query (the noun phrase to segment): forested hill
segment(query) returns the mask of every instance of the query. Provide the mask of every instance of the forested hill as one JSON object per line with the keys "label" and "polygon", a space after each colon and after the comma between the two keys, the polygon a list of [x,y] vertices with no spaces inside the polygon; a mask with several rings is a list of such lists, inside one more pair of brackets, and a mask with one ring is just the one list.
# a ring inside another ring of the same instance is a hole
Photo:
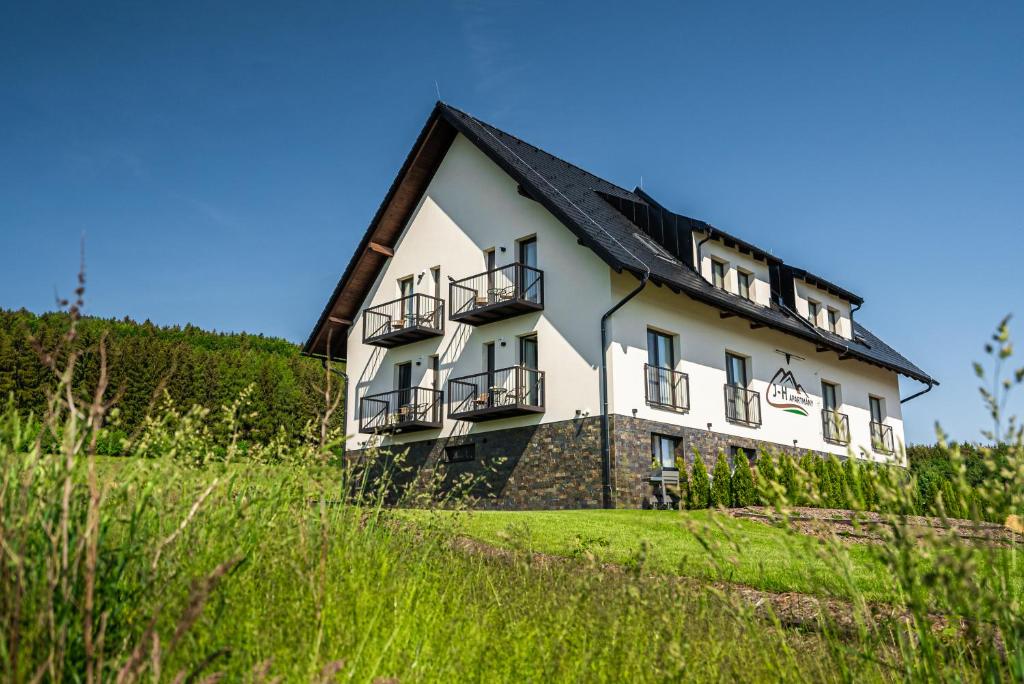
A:
{"label": "forested hill", "polygon": [[[77,346],[87,351],[75,375],[75,385],[82,389],[95,387],[99,367],[96,349],[102,333],[106,330],[110,391],[123,393],[118,403],[120,427],[129,432],[143,420],[161,382],[178,408],[185,410],[196,404],[217,411],[234,401],[248,384],[253,386],[245,437],[264,440],[281,427],[291,436],[298,435],[306,421],[314,416],[319,396],[316,389],[323,381],[323,369],[318,361],[300,356],[300,347],[286,340],[259,335],[209,332],[193,326],[158,326],[151,323],[86,317],[79,321]],[[67,329],[70,320],[63,312],[37,315],[27,311],[0,310],[0,402],[12,394],[17,406],[40,414],[45,406],[46,388],[52,385],[52,373],[42,365],[29,339],[36,338],[49,349]]]}

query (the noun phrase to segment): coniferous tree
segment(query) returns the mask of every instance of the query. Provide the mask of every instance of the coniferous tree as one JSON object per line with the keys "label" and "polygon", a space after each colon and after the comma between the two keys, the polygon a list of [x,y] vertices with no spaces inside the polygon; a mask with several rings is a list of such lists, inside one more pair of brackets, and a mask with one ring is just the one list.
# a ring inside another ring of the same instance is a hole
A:
{"label": "coniferous tree", "polygon": [[850,456],[843,462],[844,479],[846,488],[845,496],[847,507],[852,508],[863,508],[863,495],[861,491],[860,478],[860,468],[854,457]]}
{"label": "coniferous tree", "polygon": [[[283,428],[289,439],[299,439],[308,420],[315,415],[323,369],[317,361],[300,356],[299,348],[288,341],[247,334],[225,334],[203,331],[191,325],[162,327],[146,322],[140,324],[128,319],[112,320],[84,317],[78,322],[76,345],[82,352],[73,380],[73,387],[78,393],[95,386],[99,372],[98,343],[105,333],[110,396],[117,395],[118,430],[131,434],[143,421],[161,387],[183,412],[196,404],[218,414],[224,405],[230,405],[247,386],[253,385],[243,439],[268,440]],[[29,312],[0,310],[0,394],[4,400],[13,391],[15,405],[19,410],[41,414],[46,406],[47,391],[53,384],[52,372],[39,360],[30,338],[37,340],[42,348],[56,348],[58,339],[67,329],[69,317],[61,312],[36,315]],[[104,444],[119,444],[119,439],[109,439]],[[341,411],[334,415],[340,421]]]}
{"label": "coniferous tree", "polygon": [[713,507],[726,507],[730,505],[731,499],[731,474],[729,466],[724,454],[720,451],[715,465],[712,472],[711,489],[711,498],[710,505]]}
{"label": "coniferous tree", "polygon": [[756,501],[756,490],[752,471],[746,456],[741,451],[735,458],[734,470],[731,481],[731,506],[736,507],[743,507],[754,505]]}
{"label": "coniferous tree", "polygon": [[755,480],[756,488],[759,494],[759,499],[762,503],[771,504],[775,502],[778,497],[774,485],[780,483],[780,478],[773,457],[769,452],[762,450],[756,463],[756,478]]}
{"label": "coniferous tree", "polygon": [[846,508],[845,485],[845,480],[844,471],[841,464],[835,456],[829,456],[822,460],[824,469],[827,473],[827,490],[823,493],[825,497],[825,505],[831,508]]}
{"label": "coniferous tree", "polygon": [[699,452],[695,452],[695,456],[690,478],[689,499],[689,509],[706,509],[710,504],[710,483],[708,474],[702,458]]}
{"label": "coniferous tree", "polygon": [[792,458],[789,454],[781,453],[779,456],[779,482],[785,490],[787,501],[790,505],[801,505],[802,498],[798,488],[796,468]]}
{"label": "coniferous tree", "polygon": [[679,495],[678,505],[681,510],[689,507],[690,495],[690,483],[685,462],[679,469],[679,482],[678,497]]}
{"label": "coniferous tree", "polygon": [[951,481],[947,479],[943,481],[942,491],[941,494],[946,515],[950,518],[957,519],[961,519],[965,517],[965,512],[960,497]]}

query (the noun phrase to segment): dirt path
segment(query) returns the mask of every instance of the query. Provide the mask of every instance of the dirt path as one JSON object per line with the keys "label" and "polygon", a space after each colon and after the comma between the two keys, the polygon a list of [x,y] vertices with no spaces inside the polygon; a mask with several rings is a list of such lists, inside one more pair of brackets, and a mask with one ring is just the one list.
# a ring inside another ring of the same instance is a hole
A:
{"label": "dirt path", "polygon": [[[675,582],[703,592],[712,587],[727,596],[738,599],[752,607],[759,616],[767,619],[776,618],[783,626],[819,631],[828,623],[841,634],[851,634],[857,630],[857,613],[853,604],[846,600],[794,592],[770,592],[745,585],[725,582],[711,582],[685,577],[656,574],[649,577]],[[455,550],[513,563],[523,558],[521,553],[466,537],[456,537],[452,545]],[[871,603],[866,606],[872,626],[894,621],[905,623],[910,621],[910,614],[900,607],[883,603]],[[561,566],[580,562],[568,557],[542,553],[531,553],[529,559],[531,564],[538,567]],[[627,571],[622,565],[604,562],[600,567],[603,572],[623,574]],[[935,615],[930,618],[934,629],[943,629],[949,623],[944,617]]]}

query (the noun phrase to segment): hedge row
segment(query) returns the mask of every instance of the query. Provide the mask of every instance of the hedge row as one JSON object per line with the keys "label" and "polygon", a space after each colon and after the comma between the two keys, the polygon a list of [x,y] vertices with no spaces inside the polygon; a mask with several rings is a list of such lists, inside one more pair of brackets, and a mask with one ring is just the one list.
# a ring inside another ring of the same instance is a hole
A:
{"label": "hedge row", "polygon": [[[846,509],[850,508],[921,515],[937,514],[941,504],[948,516],[955,518],[966,517],[977,501],[977,493],[970,486],[966,492],[958,485],[948,452],[938,447],[914,447],[910,470],[852,459],[841,461],[834,457],[823,458],[807,454],[797,460],[786,454],[773,455],[763,451],[753,464],[745,457],[736,458],[735,468],[731,468],[724,454],[720,452],[710,474],[701,455],[696,453],[692,467],[680,470],[679,505],[690,509],[768,505],[781,502],[794,506]],[[991,467],[980,463],[974,471],[974,487],[980,487]],[[895,499],[881,493],[899,491],[911,494]],[[980,449],[974,446],[976,458],[982,458]],[[926,464],[921,458],[927,455],[929,459]]]}

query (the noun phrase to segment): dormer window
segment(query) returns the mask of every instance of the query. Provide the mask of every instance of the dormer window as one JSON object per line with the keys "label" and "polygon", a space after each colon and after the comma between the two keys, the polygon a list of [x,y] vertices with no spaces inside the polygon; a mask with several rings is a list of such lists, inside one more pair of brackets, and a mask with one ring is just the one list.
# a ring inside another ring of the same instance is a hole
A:
{"label": "dormer window", "polygon": [[712,282],[715,287],[721,289],[725,290],[725,281],[726,263],[713,259],[711,260]]}
{"label": "dormer window", "polygon": [[808,299],[807,308],[808,306],[808,320],[817,327],[820,310],[820,304],[813,300]]}
{"label": "dormer window", "polygon": [[827,323],[829,332],[836,334],[838,330],[839,312],[833,308],[828,308],[827,313]]}
{"label": "dormer window", "polygon": [[738,270],[737,272],[738,294],[746,300],[752,300],[751,293],[751,285],[752,275],[747,272]]}

